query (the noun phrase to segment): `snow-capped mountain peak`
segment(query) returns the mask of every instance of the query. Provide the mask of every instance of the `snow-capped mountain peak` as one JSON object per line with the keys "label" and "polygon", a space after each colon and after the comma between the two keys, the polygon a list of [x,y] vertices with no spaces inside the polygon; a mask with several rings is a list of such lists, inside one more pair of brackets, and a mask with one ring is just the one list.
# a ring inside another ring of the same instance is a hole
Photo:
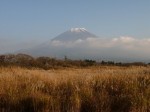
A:
{"label": "snow-capped mountain peak", "polygon": [[80,32],[83,32],[88,31],[84,28],[71,28],[71,32],[78,32],[76,33]]}
{"label": "snow-capped mountain peak", "polygon": [[86,40],[88,38],[97,38],[97,36],[89,32],[84,28],[71,28],[71,29],[63,33],[52,39],[53,42],[54,40],[57,41],[64,41],[62,42],[74,41],[79,40],[77,39]]}

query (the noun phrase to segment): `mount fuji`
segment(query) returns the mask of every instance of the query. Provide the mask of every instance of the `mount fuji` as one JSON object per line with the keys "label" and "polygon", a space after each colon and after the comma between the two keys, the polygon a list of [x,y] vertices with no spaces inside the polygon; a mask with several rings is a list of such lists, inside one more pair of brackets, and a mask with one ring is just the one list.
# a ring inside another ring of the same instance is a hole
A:
{"label": "mount fuji", "polygon": [[144,60],[150,60],[150,52],[144,49],[149,48],[150,42],[150,41],[146,39],[141,40],[130,37],[110,38],[111,39],[105,38],[99,38],[95,35],[91,33],[84,28],[71,28],[71,29],[67,31],[44,43],[26,50],[21,50],[15,53],[21,53],[30,55],[35,57],[44,56],[53,57],[57,58],[62,59],[66,56],[70,59],[87,59],[102,60],[106,60],[126,62],[140,61],[144,62]]}
{"label": "mount fuji", "polygon": [[18,51],[17,53],[21,53],[28,54],[34,56],[48,56],[60,58],[64,58],[64,56],[67,56],[72,59],[82,59],[84,58],[86,53],[87,53],[88,48],[83,49],[85,48],[84,47],[82,48],[78,47],[82,44],[79,43],[82,42],[89,40],[87,39],[94,39],[98,38],[97,36],[92,33],[88,32],[85,28],[71,28],[71,29],[63,33],[48,41],[42,44],[29,49],[23,50]]}

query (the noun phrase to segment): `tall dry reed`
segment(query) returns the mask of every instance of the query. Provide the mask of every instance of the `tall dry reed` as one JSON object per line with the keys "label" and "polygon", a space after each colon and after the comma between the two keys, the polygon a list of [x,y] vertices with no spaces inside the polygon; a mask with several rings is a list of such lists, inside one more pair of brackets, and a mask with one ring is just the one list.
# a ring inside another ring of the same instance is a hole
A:
{"label": "tall dry reed", "polygon": [[104,66],[102,67],[94,67],[82,69],[76,69],[70,68],[72,69],[56,70],[47,70],[49,71],[35,69],[29,70],[24,68],[14,67],[1,67],[0,70],[0,112],[150,112],[150,67],[110,67]]}

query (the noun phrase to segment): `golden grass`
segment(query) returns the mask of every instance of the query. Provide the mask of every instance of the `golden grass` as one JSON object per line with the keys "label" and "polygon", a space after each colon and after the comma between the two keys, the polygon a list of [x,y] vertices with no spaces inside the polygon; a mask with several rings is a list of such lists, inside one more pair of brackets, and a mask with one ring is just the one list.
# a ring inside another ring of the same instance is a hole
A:
{"label": "golden grass", "polygon": [[101,67],[93,67],[81,69],[73,69],[73,68],[54,70],[45,70],[33,69],[31,70],[23,68],[17,67],[1,67],[0,70],[0,112],[130,112],[128,111],[135,112],[150,112],[150,67],[117,67],[103,66]]}

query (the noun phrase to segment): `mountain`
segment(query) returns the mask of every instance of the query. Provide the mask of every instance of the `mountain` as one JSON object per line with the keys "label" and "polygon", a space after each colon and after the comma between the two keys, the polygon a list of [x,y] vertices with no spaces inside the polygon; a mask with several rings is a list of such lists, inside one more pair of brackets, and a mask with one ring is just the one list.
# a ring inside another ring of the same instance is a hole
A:
{"label": "mountain", "polygon": [[28,54],[34,56],[50,56],[60,58],[64,58],[64,56],[68,56],[70,58],[77,59],[82,59],[86,56],[83,55],[87,54],[84,52],[89,52],[85,50],[89,48],[83,49],[85,48],[81,48],[77,45],[73,46],[71,46],[77,42],[85,41],[90,38],[94,38],[93,39],[97,38],[97,36],[89,32],[84,28],[71,28],[71,29],[63,33],[48,41],[42,44],[29,49],[19,50],[21,51],[15,52],[17,53],[21,53]]}
{"label": "mountain", "polygon": [[81,39],[82,40],[86,40],[88,38],[97,38],[97,36],[89,32],[84,28],[71,28],[71,29],[63,33],[52,39],[52,41],[64,41],[62,42],[75,41]]}
{"label": "mountain", "polygon": [[106,38],[99,38],[85,29],[86,28],[73,28],[71,29],[40,45],[33,47],[29,49],[23,50],[16,52],[17,54],[20,53],[26,54],[37,57],[38,56],[46,56],[58,58],[63,58],[66,56],[70,59],[87,59],[106,60],[126,62],[130,62],[139,61],[144,62],[144,60],[150,60],[150,52],[144,49],[149,48],[149,41],[143,40],[138,40],[133,38],[127,37],[123,37],[110,39]]}

